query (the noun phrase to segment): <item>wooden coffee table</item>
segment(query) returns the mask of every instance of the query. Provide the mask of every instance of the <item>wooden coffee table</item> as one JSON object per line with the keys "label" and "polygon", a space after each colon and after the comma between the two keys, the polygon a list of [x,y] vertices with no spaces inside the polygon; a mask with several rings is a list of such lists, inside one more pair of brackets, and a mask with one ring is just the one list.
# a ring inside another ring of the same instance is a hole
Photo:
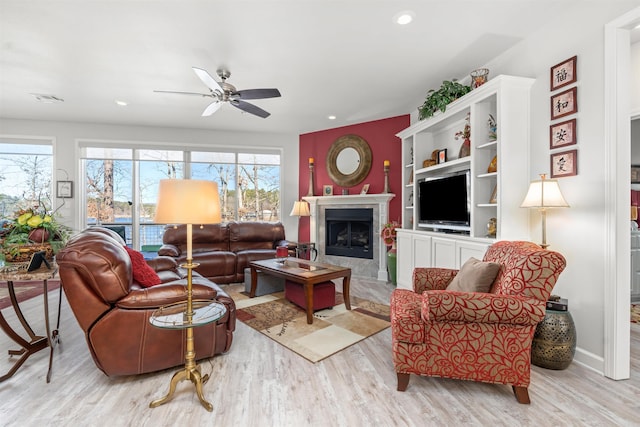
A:
{"label": "wooden coffee table", "polygon": [[250,297],[254,298],[257,286],[257,272],[258,270],[265,274],[284,278],[293,282],[302,284],[305,292],[307,321],[308,325],[313,323],[313,295],[314,285],[338,278],[343,278],[343,292],[345,307],[351,311],[349,288],[351,273],[351,269],[344,267],[316,262],[295,258],[287,258],[285,262],[280,262],[275,259],[270,259],[250,262],[249,266],[251,270],[251,284]]}

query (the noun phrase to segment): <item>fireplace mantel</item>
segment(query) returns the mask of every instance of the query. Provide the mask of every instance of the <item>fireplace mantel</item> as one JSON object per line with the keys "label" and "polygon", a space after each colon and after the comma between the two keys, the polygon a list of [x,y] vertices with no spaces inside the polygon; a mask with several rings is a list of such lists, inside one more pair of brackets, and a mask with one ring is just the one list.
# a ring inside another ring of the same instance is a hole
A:
{"label": "fireplace mantel", "polygon": [[[361,207],[370,206],[374,208],[374,224],[378,227],[388,222],[388,208],[390,200],[396,195],[388,193],[384,194],[343,195],[335,196],[307,196],[302,198],[310,204],[310,241],[318,243],[318,248],[324,253],[324,235],[319,231],[324,229],[324,211],[327,207],[334,208],[340,208]],[[386,246],[381,243],[379,236],[374,242],[375,246],[373,250],[377,250],[377,279],[387,281],[386,258]],[[377,234],[374,229],[374,236]]]}

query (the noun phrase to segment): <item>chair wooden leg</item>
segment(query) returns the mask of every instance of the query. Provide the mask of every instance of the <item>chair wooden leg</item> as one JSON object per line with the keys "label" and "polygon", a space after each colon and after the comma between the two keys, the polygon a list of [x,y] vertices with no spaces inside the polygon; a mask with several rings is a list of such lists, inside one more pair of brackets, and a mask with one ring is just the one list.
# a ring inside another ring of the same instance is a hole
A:
{"label": "chair wooden leg", "polygon": [[524,404],[530,404],[530,401],[527,387],[517,386],[513,386],[513,390],[516,398],[519,403]]}
{"label": "chair wooden leg", "polygon": [[410,378],[410,374],[406,373],[397,373],[397,391],[404,391],[407,389],[409,382]]}

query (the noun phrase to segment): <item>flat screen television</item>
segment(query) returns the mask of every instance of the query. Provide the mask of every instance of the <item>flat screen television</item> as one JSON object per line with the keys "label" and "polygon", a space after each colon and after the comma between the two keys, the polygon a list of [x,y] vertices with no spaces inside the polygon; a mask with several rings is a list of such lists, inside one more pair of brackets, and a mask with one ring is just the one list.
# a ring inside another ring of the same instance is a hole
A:
{"label": "flat screen television", "polygon": [[469,231],[470,227],[470,170],[465,170],[428,178],[418,183],[418,226],[435,229]]}

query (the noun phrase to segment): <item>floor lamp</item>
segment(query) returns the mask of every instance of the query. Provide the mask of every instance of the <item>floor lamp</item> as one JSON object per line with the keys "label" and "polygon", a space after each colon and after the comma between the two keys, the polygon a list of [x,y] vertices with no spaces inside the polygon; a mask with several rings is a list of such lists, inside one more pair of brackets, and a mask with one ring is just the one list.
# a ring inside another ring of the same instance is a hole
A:
{"label": "floor lamp", "polygon": [[548,208],[569,207],[560,190],[557,180],[546,179],[546,174],[540,174],[540,180],[536,180],[531,182],[526,196],[520,207],[532,208],[536,208],[540,211],[542,218],[542,242],[540,246],[545,249],[549,246],[546,242],[546,212]]}
{"label": "floor lamp", "polygon": [[171,380],[169,392],[166,396],[151,403],[150,407],[156,407],[170,400],[178,382],[185,380],[189,380],[194,384],[200,401],[207,410],[212,411],[212,405],[205,400],[202,391],[202,385],[208,378],[203,379],[196,363],[192,323],[194,314],[192,296],[192,272],[199,264],[193,263],[192,244],[192,224],[212,224],[221,222],[220,204],[217,184],[211,181],[197,180],[167,179],[160,182],[154,222],[158,224],[186,224],[187,236],[187,254],[186,263],[180,266],[187,269],[186,310],[184,314],[184,321],[186,332],[185,368],[175,373]]}

